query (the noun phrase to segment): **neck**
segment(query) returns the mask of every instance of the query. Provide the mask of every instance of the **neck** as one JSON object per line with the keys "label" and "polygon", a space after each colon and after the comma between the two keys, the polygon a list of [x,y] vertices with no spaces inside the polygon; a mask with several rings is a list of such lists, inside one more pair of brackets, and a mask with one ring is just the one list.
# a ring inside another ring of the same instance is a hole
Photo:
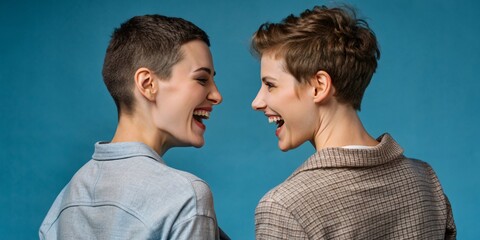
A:
{"label": "neck", "polygon": [[331,106],[326,109],[320,109],[321,115],[319,127],[311,143],[315,147],[317,151],[323,148],[332,147],[340,147],[350,145],[355,145],[374,146],[378,144],[376,140],[368,134],[360,120],[356,111],[356,110],[351,107],[344,104],[336,104],[335,106]]}
{"label": "neck", "polygon": [[141,142],[147,145],[157,152],[161,156],[170,148],[166,143],[166,138],[159,133],[152,122],[146,121],[147,117],[138,116],[139,112],[132,114],[121,114],[117,128],[114,136],[111,141],[112,143],[119,142]]}

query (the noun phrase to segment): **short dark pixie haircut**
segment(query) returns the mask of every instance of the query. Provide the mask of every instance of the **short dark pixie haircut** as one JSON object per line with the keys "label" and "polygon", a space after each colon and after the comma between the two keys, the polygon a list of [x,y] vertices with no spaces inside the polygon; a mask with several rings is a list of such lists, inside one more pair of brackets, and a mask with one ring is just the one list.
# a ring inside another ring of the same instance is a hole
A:
{"label": "short dark pixie haircut", "polygon": [[179,62],[183,57],[180,49],[183,44],[193,40],[200,40],[210,46],[209,37],[204,31],[192,23],[181,18],[169,17],[158,15],[145,15],[143,16],[136,16],[123,23],[120,27],[115,29],[113,33],[105,56],[102,74],[105,83],[116,104],[119,117],[121,112],[128,114],[132,113],[134,102],[133,92],[134,84],[134,75],[137,70],[142,67],[150,69],[159,77],[163,79],[170,79],[172,66]]}
{"label": "short dark pixie haircut", "polygon": [[293,75],[299,83],[307,83],[320,70],[326,71],[331,77],[332,83],[336,90],[336,97],[339,102],[350,104],[356,110],[361,110],[361,103],[365,90],[369,84],[377,66],[377,61],[380,57],[379,47],[374,33],[369,27],[366,21],[357,18],[354,9],[346,6],[333,8],[328,8],[324,6],[316,6],[312,9],[303,11],[298,17],[292,14],[284,19],[279,23],[265,23],[261,25],[252,38],[251,47],[253,54],[260,58],[264,53],[273,54],[277,58],[284,58],[286,71]]}

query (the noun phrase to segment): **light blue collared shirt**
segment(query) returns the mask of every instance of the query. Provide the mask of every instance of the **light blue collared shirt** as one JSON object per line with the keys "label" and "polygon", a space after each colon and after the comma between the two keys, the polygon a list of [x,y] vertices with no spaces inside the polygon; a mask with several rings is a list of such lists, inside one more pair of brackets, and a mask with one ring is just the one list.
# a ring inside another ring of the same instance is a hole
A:
{"label": "light blue collared shirt", "polygon": [[157,153],[143,143],[132,142],[116,143],[99,143],[95,143],[95,151],[91,160],[84,165],[74,176],[57,197],[42,224],[39,233],[40,239],[219,239],[218,230],[211,191],[205,182],[191,174],[168,167]]}

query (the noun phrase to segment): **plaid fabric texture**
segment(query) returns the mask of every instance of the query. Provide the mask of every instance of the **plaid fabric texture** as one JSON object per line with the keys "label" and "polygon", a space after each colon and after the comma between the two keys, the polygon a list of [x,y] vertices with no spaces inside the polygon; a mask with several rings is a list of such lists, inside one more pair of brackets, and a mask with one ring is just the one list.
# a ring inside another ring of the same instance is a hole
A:
{"label": "plaid fabric texture", "polygon": [[417,160],[409,159],[403,156],[403,150],[388,133],[379,137],[380,144],[370,149],[325,148],[315,153],[284,182],[265,195],[257,206],[255,215],[257,239],[420,239],[456,239],[456,230],[450,205],[433,170],[427,163]]}

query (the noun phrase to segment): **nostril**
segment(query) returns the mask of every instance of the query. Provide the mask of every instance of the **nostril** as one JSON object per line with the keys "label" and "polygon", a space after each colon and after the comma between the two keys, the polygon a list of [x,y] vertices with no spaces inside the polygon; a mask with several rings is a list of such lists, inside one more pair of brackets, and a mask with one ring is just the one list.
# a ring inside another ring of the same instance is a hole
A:
{"label": "nostril", "polygon": [[217,98],[213,99],[214,104],[220,104],[223,100],[224,99],[220,96]]}
{"label": "nostril", "polygon": [[259,110],[265,107],[265,103],[261,100],[262,99],[257,97],[252,101],[252,105],[251,103],[253,109],[255,110]]}
{"label": "nostril", "polygon": [[207,97],[210,102],[212,102],[212,104],[220,104],[223,100],[223,99],[222,95],[218,92],[212,92],[207,96],[209,97]]}
{"label": "nostril", "polygon": [[252,108],[255,110],[261,110],[263,108],[262,105],[261,105],[256,101],[254,100],[252,103]]}

